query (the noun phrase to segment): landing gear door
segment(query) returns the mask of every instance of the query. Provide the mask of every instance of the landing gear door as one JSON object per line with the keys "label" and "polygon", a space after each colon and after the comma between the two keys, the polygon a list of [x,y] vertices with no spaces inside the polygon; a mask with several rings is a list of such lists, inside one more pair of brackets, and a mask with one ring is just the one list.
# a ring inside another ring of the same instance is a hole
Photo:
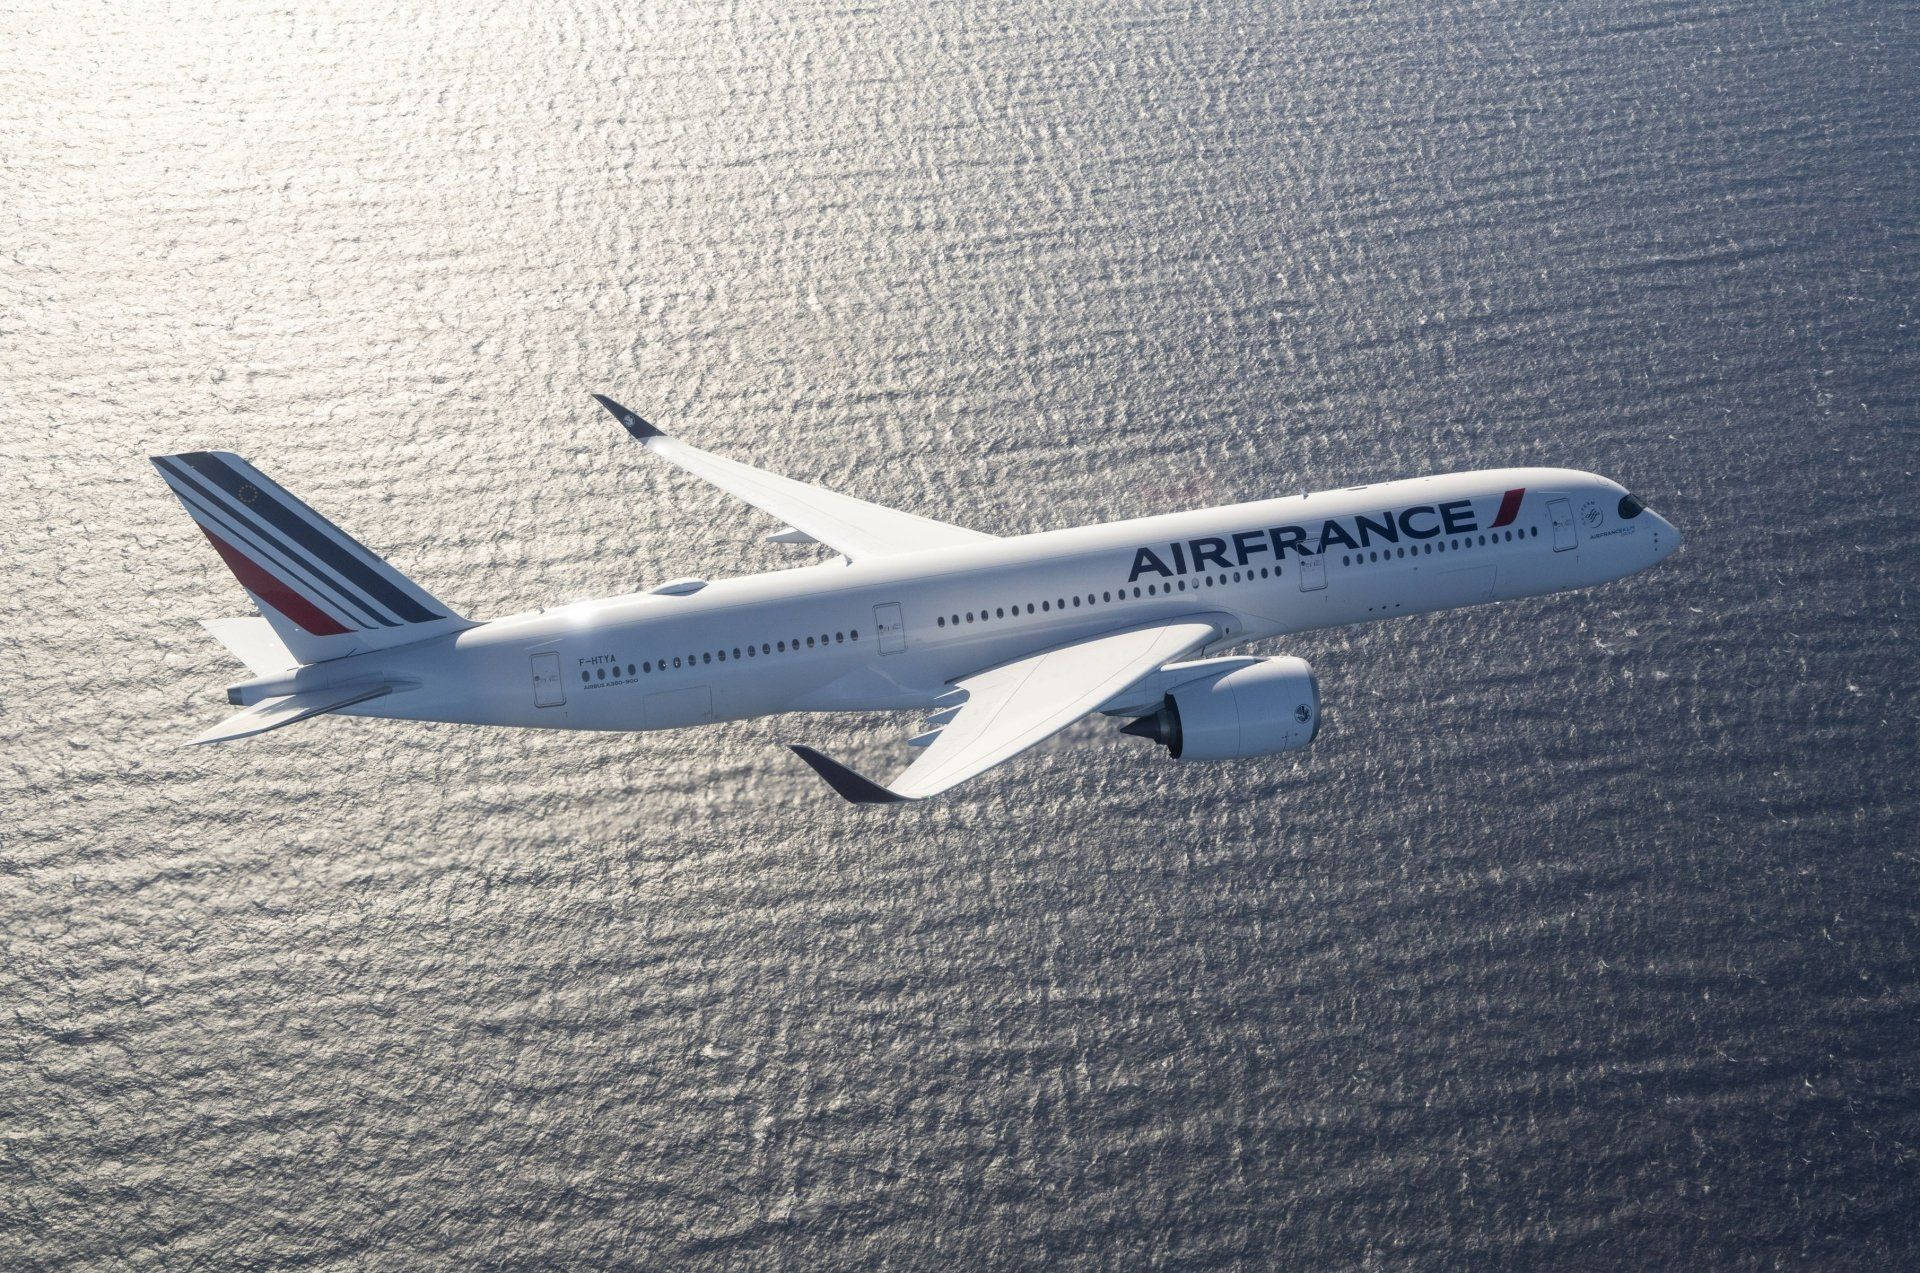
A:
{"label": "landing gear door", "polygon": [[535,706],[541,708],[563,706],[566,701],[558,653],[536,653],[531,656],[531,667]]}
{"label": "landing gear door", "polygon": [[1577,540],[1570,500],[1566,498],[1557,498],[1546,501],[1552,524],[1553,548],[1557,553],[1577,548]]}
{"label": "landing gear door", "polygon": [[1317,554],[1299,557],[1300,575],[1300,591],[1323,590],[1326,586],[1326,575],[1325,562],[1322,556]]}
{"label": "landing gear door", "polygon": [[874,606],[875,623],[880,653],[884,655],[904,651],[906,647],[906,638],[901,604],[897,603],[886,603]]}

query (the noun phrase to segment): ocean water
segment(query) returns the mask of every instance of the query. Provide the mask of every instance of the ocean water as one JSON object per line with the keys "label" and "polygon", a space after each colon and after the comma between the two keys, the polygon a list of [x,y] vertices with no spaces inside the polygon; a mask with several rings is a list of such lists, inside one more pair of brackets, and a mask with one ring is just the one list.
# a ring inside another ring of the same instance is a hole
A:
{"label": "ocean water", "polygon": [[[0,1266],[79,1267],[1907,1267],[1920,1255],[1920,924],[1915,642],[1920,40],[1906,4],[1472,0],[1206,3],[80,6],[26,2],[0,13],[0,655]],[[1688,532],[1687,548],[1659,570],[1607,588],[1288,641],[1320,671],[1328,724],[1309,752],[1220,766],[1179,765],[1096,720],[940,802],[881,812],[844,806],[777,744],[805,739],[882,773],[901,758],[907,720],[802,716],[662,735],[574,736],[322,719],[228,749],[182,749],[242,673],[194,623],[246,605],[143,457],[202,446],[236,449],[472,615],[806,560],[760,541],[767,520],[640,454],[586,395],[613,394],[700,446],[897,506],[1004,533],[1481,465],[1565,463],[1618,477]]]}

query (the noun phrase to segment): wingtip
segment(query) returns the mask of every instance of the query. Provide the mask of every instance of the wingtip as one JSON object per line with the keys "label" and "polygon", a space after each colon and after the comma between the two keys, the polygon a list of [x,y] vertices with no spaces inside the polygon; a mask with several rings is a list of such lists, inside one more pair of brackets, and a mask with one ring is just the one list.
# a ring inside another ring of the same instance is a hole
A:
{"label": "wingtip", "polygon": [[654,437],[664,436],[663,432],[623,405],[603,395],[597,393],[592,395],[634,438],[644,441]]}
{"label": "wingtip", "polygon": [[169,462],[189,462],[193,460],[206,457],[209,453],[202,451],[165,454],[151,454],[146,457],[154,467],[164,473],[167,471]]}
{"label": "wingtip", "polygon": [[868,779],[813,748],[800,744],[788,743],[788,747],[804,761],[838,794],[850,802],[861,804],[886,804],[903,802],[910,799]]}

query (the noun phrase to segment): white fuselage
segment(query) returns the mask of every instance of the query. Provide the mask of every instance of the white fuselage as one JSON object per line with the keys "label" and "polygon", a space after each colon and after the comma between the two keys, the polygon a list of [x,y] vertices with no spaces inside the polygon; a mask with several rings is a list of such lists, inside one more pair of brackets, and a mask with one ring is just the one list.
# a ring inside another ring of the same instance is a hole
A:
{"label": "white fuselage", "polygon": [[684,595],[633,594],[501,618],[440,639],[321,663],[234,687],[237,703],[363,677],[401,682],[403,690],[347,710],[367,716],[565,729],[654,730],[795,711],[888,710],[930,706],[956,679],[1028,654],[1141,624],[1205,614],[1226,634],[1207,651],[1303,631],[1554,592],[1617,579],[1650,566],[1679,547],[1679,533],[1653,511],[1621,516],[1622,487],[1592,474],[1562,469],[1508,469],[1435,476],[1008,538],[846,564],[839,562],[710,583]]}

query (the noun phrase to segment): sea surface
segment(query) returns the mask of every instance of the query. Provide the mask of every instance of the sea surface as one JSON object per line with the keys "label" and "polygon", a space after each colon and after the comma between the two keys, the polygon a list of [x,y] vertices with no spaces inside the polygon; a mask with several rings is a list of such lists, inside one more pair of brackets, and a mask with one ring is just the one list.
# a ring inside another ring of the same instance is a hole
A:
{"label": "sea surface", "polygon": [[[949,4],[93,5],[23,0],[0,17],[0,1268],[1910,1268],[1920,1261],[1920,896],[1916,436],[1920,415],[1920,13],[1904,2],[1417,0]],[[1617,477],[1688,533],[1684,551],[1645,576],[1575,594],[1310,635],[1269,646],[1317,666],[1328,724],[1308,752],[1217,766],[1177,764],[1098,719],[938,802],[877,812],[843,805],[778,743],[807,740],[881,774],[902,760],[909,718],[800,716],[662,735],[582,736],[326,718],[226,749],[184,749],[244,673],[195,623],[247,605],[144,457],[195,448],[236,449],[470,615],[807,562],[761,515],[640,453],[587,394],[617,396],[696,445],[892,505],[1004,534],[1474,466],[1564,464]]]}

